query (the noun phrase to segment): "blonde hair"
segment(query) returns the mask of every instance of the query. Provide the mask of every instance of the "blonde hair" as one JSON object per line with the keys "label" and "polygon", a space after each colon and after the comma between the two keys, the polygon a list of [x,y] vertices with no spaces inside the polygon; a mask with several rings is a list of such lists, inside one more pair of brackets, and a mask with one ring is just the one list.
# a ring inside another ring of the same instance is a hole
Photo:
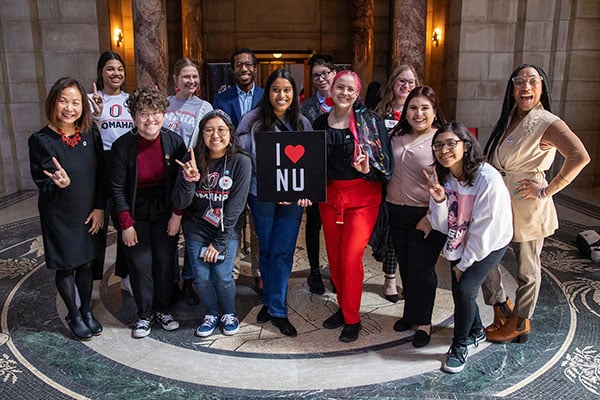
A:
{"label": "blonde hair", "polygon": [[393,105],[395,101],[395,96],[393,88],[395,83],[398,78],[400,74],[406,71],[411,71],[415,78],[415,87],[421,86],[419,79],[415,70],[411,65],[403,64],[395,68],[388,80],[386,84],[385,93],[382,99],[375,108],[375,112],[382,117],[389,114],[393,113]]}

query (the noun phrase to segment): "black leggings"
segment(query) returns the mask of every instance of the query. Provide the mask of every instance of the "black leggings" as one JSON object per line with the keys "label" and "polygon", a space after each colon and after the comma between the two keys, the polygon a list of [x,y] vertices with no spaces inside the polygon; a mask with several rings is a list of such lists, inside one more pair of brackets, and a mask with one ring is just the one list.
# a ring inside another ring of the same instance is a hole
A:
{"label": "black leggings", "polygon": [[[58,292],[65,304],[71,317],[80,315],[80,311],[85,312],[90,311],[93,286],[93,275],[92,266],[95,262],[93,261],[75,268],[66,270],[57,270],[55,276],[55,282]],[[81,305],[80,309],[77,308],[76,297],[77,291],[79,295]]]}

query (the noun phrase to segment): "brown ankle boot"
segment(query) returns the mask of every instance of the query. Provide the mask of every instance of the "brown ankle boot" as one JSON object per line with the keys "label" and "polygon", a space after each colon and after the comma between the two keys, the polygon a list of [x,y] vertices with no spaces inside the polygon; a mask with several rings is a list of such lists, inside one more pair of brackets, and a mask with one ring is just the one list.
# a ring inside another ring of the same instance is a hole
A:
{"label": "brown ankle boot", "polygon": [[488,333],[487,334],[487,341],[494,343],[511,343],[509,342],[523,343],[527,342],[530,331],[530,323],[529,319],[521,318],[514,314],[512,314],[505,323],[500,328]]}
{"label": "brown ankle boot", "polygon": [[512,313],[514,309],[514,304],[510,300],[507,295],[505,302],[498,305],[493,306],[494,315],[494,319],[492,324],[485,328],[488,334],[498,329],[505,324],[508,318]]}

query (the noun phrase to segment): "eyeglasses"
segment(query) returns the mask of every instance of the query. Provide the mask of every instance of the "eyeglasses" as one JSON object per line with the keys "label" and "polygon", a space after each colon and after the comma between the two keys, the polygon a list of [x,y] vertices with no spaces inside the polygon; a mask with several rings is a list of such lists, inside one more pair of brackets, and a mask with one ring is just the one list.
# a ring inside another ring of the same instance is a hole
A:
{"label": "eyeglasses", "polygon": [[207,128],[203,129],[203,132],[204,136],[210,137],[214,135],[216,132],[219,137],[224,137],[230,133],[230,129],[223,127],[221,127],[217,129],[211,128]]}
{"label": "eyeglasses", "polygon": [[313,73],[312,76],[313,80],[325,79],[334,71],[330,70],[326,70],[320,73]]}
{"label": "eyeglasses", "polygon": [[398,86],[403,86],[408,84],[408,86],[415,86],[417,81],[413,80],[398,79],[396,82],[400,85]]}
{"label": "eyeglasses", "polygon": [[253,69],[255,66],[256,65],[252,62],[237,62],[234,64],[234,68],[236,69],[240,69],[245,66],[248,69]]}
{"label": "eyeglasses", "polygon": [[525,87],[528,82],[530,86],[535,87],[537,86],[538,82],[540,82],[544,79],[540,76],[531,76],[527,78],[517,76],[512,78],[513,83],[515,87],[520,88],[521,88]]}
{"label": "eyeglasses", "polygon": [[437,152],[441,151],[445,146],[448,150],[452,150],[456,148],[459,142],[461,142],[464,140],[456,139],[450,139],[445,142],[436,142],[432,144],[432,149]]}
{"label": "eyeglasses", "polygon": [[156,120],[163,116],[164,113],[160,111],[156,111],[150,112],[147,111],[137,112],[137,117],[143,121],[145,121],[152,117],[152,119]]}

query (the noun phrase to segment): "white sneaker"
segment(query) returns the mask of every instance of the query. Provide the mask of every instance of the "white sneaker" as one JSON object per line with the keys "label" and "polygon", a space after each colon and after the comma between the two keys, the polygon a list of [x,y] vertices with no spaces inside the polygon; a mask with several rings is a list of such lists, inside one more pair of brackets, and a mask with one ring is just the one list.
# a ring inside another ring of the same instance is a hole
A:
{"label": "white sneaker", "polygon": [[170,313],[156,313],[156,319],[160,324],[164,330],[168,331],[172,331],[178,329],[180,325],[179,324]]}
{"label": "white sneaker", "polygon": [[130,277],[128,274],[126,277],[121,279],[121,290],[128,292],[130,295],[131,296],[133,297],[133,292],[130,281]]}
{"label": "white sneaker", "polygon": [[136,324],[133,330],[132,334],[134,338],[142,338],[148,336],[151,332],[152,319],[140,319]]}

